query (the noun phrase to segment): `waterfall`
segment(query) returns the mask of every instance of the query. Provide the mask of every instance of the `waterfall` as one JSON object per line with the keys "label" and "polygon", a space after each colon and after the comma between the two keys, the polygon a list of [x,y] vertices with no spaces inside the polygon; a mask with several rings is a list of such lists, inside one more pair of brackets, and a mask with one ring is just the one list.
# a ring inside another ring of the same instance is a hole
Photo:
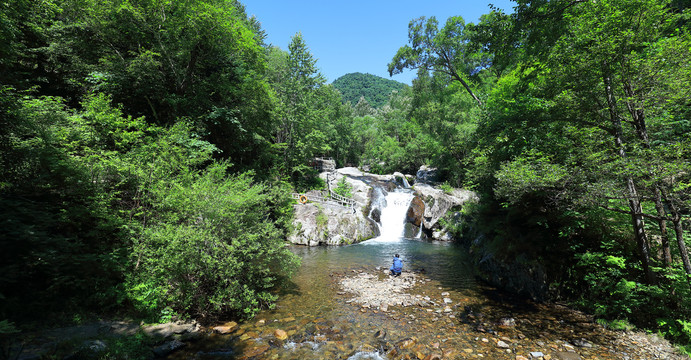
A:
{"label": "waterfall", "polygon": [[380,230],[380,236],[371,241],[384,242],[398,242],[404,234],[405,222],[406,213],[414,196],[410,191],[399,191],[401,190],[389,192],[386,196],[385,206],[381,210],[381,215],[380,220],[381,225]]}
{"label": "waterfall", "polygon": [[410,185],[406,177],[404,176],[401,177],[401,178],[404,188],[410,188]]}

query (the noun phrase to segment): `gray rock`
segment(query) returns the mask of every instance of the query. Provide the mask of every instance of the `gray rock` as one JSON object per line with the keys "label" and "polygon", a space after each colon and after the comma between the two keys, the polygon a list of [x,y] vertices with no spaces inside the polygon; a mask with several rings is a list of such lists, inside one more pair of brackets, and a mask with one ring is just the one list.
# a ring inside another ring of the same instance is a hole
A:
{"label": "gray rock", "polygon": [[168,355],[175,351],[180,349],[186,346],[186,344],[181,342],[177,340],[172,340],[154,348],[153,350],[154,354],[158,357],[163,357]]}
{"label": "gray rock", "polygon": [[584,339],[574,339],[572,342],[575,346],[587,348],[591,348],[593,347],[592,343]]}
{"label": "gray rock", "polygon": [[92,341],[88,341],[83,345],[91,351],[95,353],[97,353],[105,350],[107,347],[106,343],[101,340],[90,340]]}
{"label": "gray rock", "polygon": [[511,348],[510,347],[508,344],[501,340],[500,339],[497,343],[497,347],[505,349]]}
{"label": "gray rock", "polygon": [[[478,197],[474,192],[461,189],[453,189],[451,193],[447,193],[442,190],[427,184],[416,184],[415,189],[415,194],[422,199],[425,205],[422,224],[424,229],[432,232],[436,239],[442,239],[451,240],[451,237],[445,229],[440,228],[439,221],[454,207],[461,206],[470,201],[479,201]],[[454,216],[460,221],[460,213]]]}
{"label": "gray rock", "polygon": [[433,183],[438,181],[438,172],[437,168],[434,168],[424,165],[419,168],[416,174],[415,183]]}
{"label": "gray rock", "polygon": [[308,203],[295,205],[295,213],[294,224],[297,230],[288,237],[289,241],[295,244],[312,246],[325,245],[341,245],[359,242],[377,236],[377,225],[366,217],[359,208],[355,210],[334,205]]}
{"label": "gray rock", "polygon": [[335,188],[340,179],[345,177],[346,181],[352,188],[353,199],[361,205],[352,208],[329,203],[314,203],[298,204],[294,205],[295,213],[293,224],[295,225],[296,231],[288,237],[289,241],[295,244],[312,246],[325,245],[341,245],[355,243],[369,239],[378,235],[378,228],[375,222],[368,218],[368,214],[363,214],[364,204],[369,203],[373,188],[359,178],[367,176],[356,168],[343,168],[331,173],[323,173],[319,175],[327,182],[331,188]]}
{"label": "gray rock", "polygon": [[183,323],[185,322],[173,322],[171,323],[159,324],[147,326],[142,326],[141,328],[144,333],[154,338],[158,337],[167,339],[175,335],[178,335],[196,332],[200,331],[200,325],[195,322]]}
{"label": "gray rock", "polygon": [[556,355],[556,359],[561,360],[582,360],[582,359],[577,353],[573,352],[563,352],[559,351],[561,352],[556,352],[555,357]]}
{"label": "gray rock", "polygon": [[499,324],[498,325],[507,327],[511,327],[516,325],[515,320],[516,319],[510,318],[503,318],[499,320]]}

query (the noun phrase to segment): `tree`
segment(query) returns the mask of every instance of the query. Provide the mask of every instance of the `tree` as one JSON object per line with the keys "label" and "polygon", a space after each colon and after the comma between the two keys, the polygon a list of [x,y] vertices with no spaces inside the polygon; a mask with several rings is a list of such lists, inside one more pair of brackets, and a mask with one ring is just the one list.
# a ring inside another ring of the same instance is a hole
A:
{"label": "tree", "polygon": [[271,51],[272,71],[270,75],[279,101],[276,112],[279,123],[274,134],[274,142],[282,148],[283,163],[287,172],[296,179],[304,177],[309,169],[306,164],[309,158],[331,150],[324,141],[321,125],[328,122],[322,116],[323,112],[324,96],[329,97],[328,93],[321,91],[325,84],[325,80],[316,67],[316,61],[310,52],[301,34],[299,33],[292,37],[288,54],[276,48]]}
{"label": "tree", "polygon": [[388,67],[390,75],[401,73],[406,68],[441,72],[458,81],[478,104],[482,107],[482,102],[469,86],[470,78],[483,68],[489,65],[488,59],[484,53],[478,51],[471,46],[463,17],[458,16],[448,18],[442,29],[438,29],[438,22],[434,16],[428,19],[422,17],[411,21],[409,25],[409,45],[405,45],[398,50]]}

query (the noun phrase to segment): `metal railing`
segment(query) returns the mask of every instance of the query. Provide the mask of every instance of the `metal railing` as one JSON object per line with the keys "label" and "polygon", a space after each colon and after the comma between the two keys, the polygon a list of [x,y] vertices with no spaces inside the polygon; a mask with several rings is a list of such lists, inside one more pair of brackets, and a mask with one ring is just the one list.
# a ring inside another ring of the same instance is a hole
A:
{"label": "metal railing", "polygon": [[331,191],[328,192],[324,191],[320,191],[318,192],[314,192],[302,194],[296,193],[292,193],[292,198],[302,202],[303,198],[308,201],[321,203],[332,204],[336,204],[345,207],[353,207],[361,205],[353,199],[347,198]]}

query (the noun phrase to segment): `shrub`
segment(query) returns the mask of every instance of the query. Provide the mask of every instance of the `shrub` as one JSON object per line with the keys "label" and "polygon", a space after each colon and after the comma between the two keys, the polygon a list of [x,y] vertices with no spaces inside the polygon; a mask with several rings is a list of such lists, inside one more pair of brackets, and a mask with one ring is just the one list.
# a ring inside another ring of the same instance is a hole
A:
{"label": "shrub", "polygon": [[346,181],[346,177],[344,175],[338,182],[336,187],[333,189],[334,193],[335,193],[342,196],[347,198],[351,198],[353,197],[352,190],[352,186]]}
{"label": "shrub", "polygon": [[269,308],[277,297],[271,292],[282,276],[289,276],[296,267],[297,261],[284,245],[281,232],[269,218],[270,200],[265,185],[252,183],[251,174],[229,177],[225,175],[227,164],[217,164],[204,171],[157,184],[151,190],[154,200],[156,217],[134,243],[133,258],[135,265],[129,280],[129,292],[139,308],[158,316],[169,307],[178,313],[204,317],[224,313],[231,313],[251,317],[262,308]]}

